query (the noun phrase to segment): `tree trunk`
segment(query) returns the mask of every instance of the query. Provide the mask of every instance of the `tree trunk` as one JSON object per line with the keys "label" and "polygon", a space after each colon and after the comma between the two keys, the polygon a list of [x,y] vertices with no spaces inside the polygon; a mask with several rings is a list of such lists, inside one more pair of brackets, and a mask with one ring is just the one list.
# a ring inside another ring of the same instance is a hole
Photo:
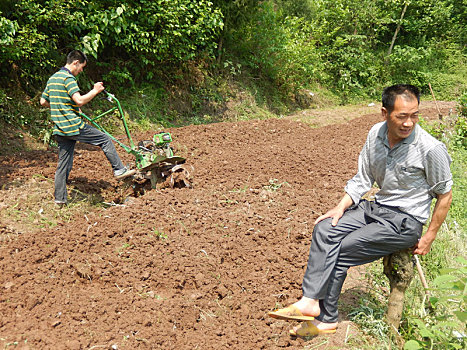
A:
{"label": "tree trunk", "polygon": [[403,311],[405,292],[411,282],[414,275],[414,267],[411,254],[411,249],[399,251],[383,258],[384,274],[388,277],[390,284],[390,294],[388,302],[388,307],[386,317],[387,321],[390,326],[392,333],[396,338],[396,342],[400,343],[402,340],[397,331],[398,330]]}
{"label": "tree trunk", "polygon": [[388,51],[386,60],[388,59],[391,54],[399,31],[401,26],[401,23],[403,19],[408,6],[408,2],[406,2],[404,7],[399,21],[394,34],[389,48]]}

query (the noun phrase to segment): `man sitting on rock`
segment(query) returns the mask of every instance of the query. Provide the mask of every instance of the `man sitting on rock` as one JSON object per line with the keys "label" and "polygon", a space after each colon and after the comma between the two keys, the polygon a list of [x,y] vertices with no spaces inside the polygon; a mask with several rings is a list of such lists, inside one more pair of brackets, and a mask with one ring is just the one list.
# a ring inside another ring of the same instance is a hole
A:
{"label": "man sitting on rock", "polygon": [[[385,121],[372,126],[358,160],[358,172],[346,185],[345,194],[338,205],[315,220],[307,268],[302,283],[303,297],[297,302],[285,308],[269,313],[272,318],[307,321],[290,331],[291,335],[310,336],[325,333],[334,333],[338,325],[338,299],[349,267],[368,263],[395,252],[413,247],[413,254],[427,255],[440,227],[447,215],[452,199],[452,176],[450,170],[450,158],[444,144],[431,136],[418,125],[420,93],[416,87],[409,85],[395,85],[385,89],[382,96],[382,115]],[[374,201],[362,200],[362,196],[370,190],[375,182],[379,188]],[[422,230],[430,215],[430,208],[433,198],[437,199],[426,233],[422,236]]]}

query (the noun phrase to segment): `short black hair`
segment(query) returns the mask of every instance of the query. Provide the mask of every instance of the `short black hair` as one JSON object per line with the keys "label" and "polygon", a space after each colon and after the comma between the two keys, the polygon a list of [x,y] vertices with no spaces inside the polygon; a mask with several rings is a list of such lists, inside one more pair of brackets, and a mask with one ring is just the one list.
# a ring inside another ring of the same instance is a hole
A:
{"label": "short black hair", "polygon": [[69,52],[67,56],[67,64],[70,64],[76,60],[77,60],[81,63],[84,63],[88,61],[86,54],[79,50],[74,50],[70,52]]}
{"label": "short black hair", "polygon": [[420,103],[420,93],[419,89],[415,86],[406,84],[399,84],[384,88],[382,96],[382,107],[386,108],[388,114],[391,114],[394,108],[395,101],[398,96],[403,96],[410,99],[415,98],[417,99],[418,103]]}

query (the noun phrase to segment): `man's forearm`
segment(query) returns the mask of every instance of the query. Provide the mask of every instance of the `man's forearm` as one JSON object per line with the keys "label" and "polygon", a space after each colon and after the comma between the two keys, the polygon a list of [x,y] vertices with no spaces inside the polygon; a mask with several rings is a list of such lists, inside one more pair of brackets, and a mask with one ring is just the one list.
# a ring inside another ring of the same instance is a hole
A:
{"label": "man's forearm", "polygon": [[344,197],[341,200],[337,206],[338,207],[344,211],[350,207],[350,206],[354,204],[354,203],[351,197],[348,193],[345,193]]}
{"label": "man's forearm", "polygon": [[425,234],[431,237],[436,238],[437,233],[439,229],[444,221],[450,208],[452,200],[452,191],[447,192],[449,193],[443,194],[438,196],[433,212],[431,221]]}
{"label": "man's forearm", "polygon": [[86,94],[84,95],[80,95],[79,93],[75,93],[72,98],[73,98],[74,102],[80,107],[86,104],[92,100],[93,98],[99,94],[99,92],[93,89]]}
{"label": "man's forearm", "polygon": [[345,210],[350,207],[353,203],[353,201],[349,194],[346,193],[337,206],[330,210],[326,213],[320,216],[315,220],[314,224],[316,224],[324,219],[331,217],[332,219],[331,225],[336,226],[338,221],[342,216]]}
{"label": "man's forearm", "polygon": [[432,218],[425,234],[424,234],[416,245],[413,253],[423,255],[427,254],[430,250],[431,246],[437,235],[438,231],[445,219],[450,208],[452,200],[452,190],[447,193],[438,196],[435,207],[433,211]]}
{"label": "man's forearm", "polygon": [[73,101],[80,107],[86,104],[92,100],[92,99],[105,89],[102,82],[97,82],[99,83],[95,83],[93,89],[86,94],[82,95],[78,92],[74,93],[72,97]]}

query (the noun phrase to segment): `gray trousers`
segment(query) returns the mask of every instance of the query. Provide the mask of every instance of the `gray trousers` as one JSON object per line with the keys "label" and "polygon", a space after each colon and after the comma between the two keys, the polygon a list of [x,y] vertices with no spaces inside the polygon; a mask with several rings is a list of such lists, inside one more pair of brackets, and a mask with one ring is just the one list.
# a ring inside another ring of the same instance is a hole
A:
{"label": "gray trousers", "polygon": [[58,165],[55,174],[55,190],[54,194],[56,203],[67,203],[67,193],[66,184],[73,165],[74,151],[75,145],[77,141],[101,147],[103,151],[110,163],[114,172],[124,168],[124,166],[120,158],[110,137],[99,130],[87,124],[80,131],[79,135],[69,136],[54,135],[59,147]]}
{"label": "gray trousers", "polygon": [[356,206],[352,207],[346,211],[334,228],[329,217],[315,225],[312,237],[308,262],[302,285],[303,295],[306,297],[319,300],[321,312],[317,319],[323,322],[332,323],[338,321],[338,311],[337,306],[342,287],[349,267],[368,263],[395,252],[414,246],[421,236],[423,225],[411,216],[402,212],[395,208],[383,206],[374,202],[362,201]]}

